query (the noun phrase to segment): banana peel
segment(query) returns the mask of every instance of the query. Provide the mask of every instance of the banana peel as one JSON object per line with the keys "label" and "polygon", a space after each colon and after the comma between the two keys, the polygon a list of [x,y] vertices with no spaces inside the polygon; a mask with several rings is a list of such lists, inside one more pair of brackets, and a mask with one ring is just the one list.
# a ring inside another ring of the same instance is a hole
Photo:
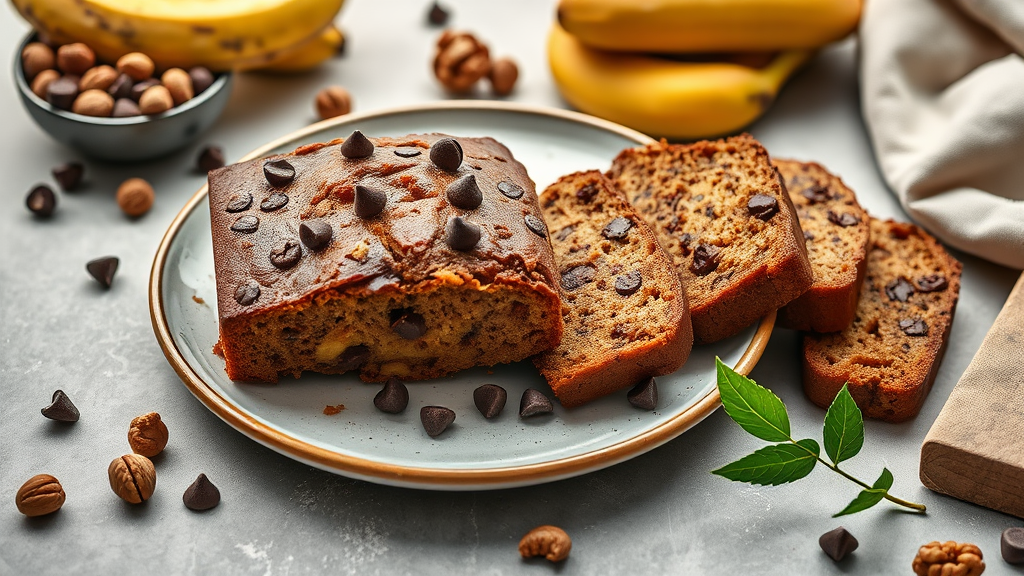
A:
{"label": "banana peel", "polygon": [[265,72],[279,74],[293,74],[304,73],[317,67],[326,61],[338,55],[343,48],[345,41],[345,35],[335,25],[331,24],[313,38],[278,55],[265,64],[249,67],[240,67],[241,71]]}

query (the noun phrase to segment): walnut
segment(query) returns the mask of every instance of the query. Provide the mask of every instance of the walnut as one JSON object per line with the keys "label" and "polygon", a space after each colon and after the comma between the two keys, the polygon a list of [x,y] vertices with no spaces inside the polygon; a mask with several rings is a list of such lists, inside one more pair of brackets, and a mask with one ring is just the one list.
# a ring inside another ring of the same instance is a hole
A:
{"label": "walnut", "polygon": [[168,430],[158,413],[152,412],[137,417],[132,420],[128,434],[128,440],[133,452],[151,458],[160,453],[166,446],[169,436]]}
{"label": "walnut", "polygon": [[921,547],[911,566],[917,576],[978,576],[984,572],[985,568],[981,550],[975,545],[966,543],[962,544],[952,541],[941,543],[935,540]]}
{"label": "walnut", "polygon": [[137,454],[127,454],[113,460],[108,468],[108,476],[111,488],[117,496],[132,504],[138,504],[150,498],[155,490],[156,480],[155,468],[152,462],[144,456]]}
{"label": "walnut", "polygon": [[491,65],[488,48],[469,33],[447,30],[438,38],[437,49],[433,65],[436,77],[446,89],[456,93],[464,93],[470,91],[477,81],[489,74]]}
{"label": "walnut", "polygon": [[567,559],[571,549],[571,539],[567,533],[560,528],[549,525],[542,525],[525,534],[519,544],[519,552],[523,558],[538,556],[543,556],[551,562],[557,562]]}

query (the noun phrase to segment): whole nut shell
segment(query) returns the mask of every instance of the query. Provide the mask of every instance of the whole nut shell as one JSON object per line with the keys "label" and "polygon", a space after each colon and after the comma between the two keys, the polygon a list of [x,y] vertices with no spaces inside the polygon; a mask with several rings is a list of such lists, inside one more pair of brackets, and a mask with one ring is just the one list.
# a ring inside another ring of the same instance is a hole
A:
{"label": "whole nut shell", "polygon": [[511,93],[518,78],[518,68],[514,61],[507,57],[494,60],[488,77],[491,83],[493,92],[497,95],[504,96]]}
{"label": "whole nut shell", "polygon": [[46,98],[47,88],[51,82],[55,81],[60,77],[60,73],[58,71],[51,69],[44,70],[35,76],[31,83],[31,89],[34,94],[40,98],[45,100]]}
{"label": "whole nut shell", "polygon": [[488,48],[480,42],[471,34],[446,30],[438,40],[436,53],[433,64],[435,75],[444,87],[455,93],[464,93],[469,91],[477,81],[488,74],[491,66]]}
{"label": "whole nut shell", "polygon": [[83,43],[74,43],[62,46],[57,50],[56,59],[56,63],[58,68],[65,73],[80,76],[95,65],[96,58],[93,50]]}
{"label": "whole nut shell", "polygon": [[171,68],[165,72],[161,77],[161,81],[168,90],[172,98],[175,105],[180,105],[194,97],[194,90],[191,76],[184,70],[180,68]]}
{"label": "whole nut shell", "polygon": [[145,90],[140,98],[139,103],[140,109],[143,114],[158,114],[166,111],[173,107],[174,103],[173,97],[167,88],[161,85],[154,85]]}
{"label": "whole nut shell", "polygon": [[115,69],[107,65],[101,65],[88,69],[79,81],[79,90],[84,91],[92,89],[97,89],[106,91],[113,83],[118,78],[119,74]]}
{"label": "whole nut shell", "polygon": [[77,96],[72,105],[72,112],[83,115],[95,117],[109,117],[113,109],[114,103],[113,97],[103,90],[95,89],[91,89],[83,92]]}
{"label": "whole nut shell", "polygon": [[348,114],[351,110],[351,98],[349,92],[344,88],[340,86],[330,86],[319,91],[316,96],[315,103],[316,109],[318,114],[321,119],[327,119]]}
{"label": "whole nut shell", "polygon": [[46,70],[54,69],[56,61],[54,51],[48,46],[40,42],[34,42],[26,45],[21,54],[22,64],[23,69],[26,79],[31,82],[40,73]]}
{"label": "whole nut shell", "polygon": [[132,420],[128,434],[128,440],[133,452],[148,457],[156,456],[164,449],[168,441],[168,431],[159,414],[154,411],[137,417]]}
{"label": "whole nut shell", "polygon": [[129,454],[113,459],[108,468],[108,475],[111,488],[116,495],[127,502],[137,504],[149,499],[155,490],[156,482],[156,474],[154,465],[148,458],[139,454]]}
{"label": "whole nut shell", "polygon": [[152,59],[140,52],[134,52],[125,55],[118,59],[116,66],[118,71],[125,74],[137,82],[150,78],[155,70],[155,65]]}
{"label": "whole nut shell", "polygon": [[542,525],[525,534],[519,544],[519,552],[523,558],[542,556],[552,562],[558,562],[566,559],[569,555],[571,548],[571,539],[565,531],[555,526],[547,525]]}
{"label": "whole nut shell", "polygon": [[40,516],[52,513],[60,509],[65,501],[65,494],[62,487],[56,478],[47,474],[39,474],[29,479],[18,491],[16,497],[16,504],[19,511],[23,514],[30,517]]}

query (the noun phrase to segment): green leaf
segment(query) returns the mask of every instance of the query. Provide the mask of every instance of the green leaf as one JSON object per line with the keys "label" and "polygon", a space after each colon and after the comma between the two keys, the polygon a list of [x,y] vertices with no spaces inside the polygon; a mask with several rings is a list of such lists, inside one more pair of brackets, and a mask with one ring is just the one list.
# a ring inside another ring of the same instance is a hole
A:
{"label": "green leaf", "polygon": [[837,517],[851,514],[865,510],[872,507],[882,500],[893,483],[894,479],[891,473],[888,469],[884,468],[881,474],[870,489],[862,490],[854,500],[845,508],[832,517]]}
{"label": "green leaf", "polygon": [[812,471],[817,461],[819,450],[818,443],[811,439],[805,439],[793,444],[778,444],[765,447],[739,460],[711,472],[734,481],[746,482],[759,485],[777,485],[797,480],[806,476]]}
{"label": "green leaf", "polygon": [[864,426],[862,414],[849,392],[845,383],[826,412],[824,421],[823,442],[825,450],[833,463],[837,465],[841,462],[855,456],[862,448],[864,441]]}
{"label": "green leaf", "polygon": [[763,440],[774,442],[790,441],[790,424],[785,405],[774,393],[728,367],[716,356],[717,383],[723,405],[727,414],[747,432]]}

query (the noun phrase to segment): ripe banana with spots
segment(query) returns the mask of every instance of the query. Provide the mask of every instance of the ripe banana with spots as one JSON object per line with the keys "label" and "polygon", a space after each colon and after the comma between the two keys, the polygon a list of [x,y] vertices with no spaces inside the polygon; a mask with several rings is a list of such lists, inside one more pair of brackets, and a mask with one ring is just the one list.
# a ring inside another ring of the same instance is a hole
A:
{"label": "ripe banana with spots", "polygon": [[343,48],[345,40],[344,34],[335,26],[331,24],[315,37],[282,53],[268,63],[259,66],[254,68],[242,67],[243,70],[289,74],[305,72],[338,55]]}
{"label": "ripe banana with spots", "polygon": [[556,24],[549,35],[548,44],[549,64],[557,85],[566,100],[581,111],[625,125],[650,135],[674,138],[702,138],[734,132],[760,116],[771,103],[787,78],[810,58],[812,52],[805,50],[784,51],[771,58],[764,67],[756,67],[734,62],[690,62],[646,55],[605,52],[591,49]]}

